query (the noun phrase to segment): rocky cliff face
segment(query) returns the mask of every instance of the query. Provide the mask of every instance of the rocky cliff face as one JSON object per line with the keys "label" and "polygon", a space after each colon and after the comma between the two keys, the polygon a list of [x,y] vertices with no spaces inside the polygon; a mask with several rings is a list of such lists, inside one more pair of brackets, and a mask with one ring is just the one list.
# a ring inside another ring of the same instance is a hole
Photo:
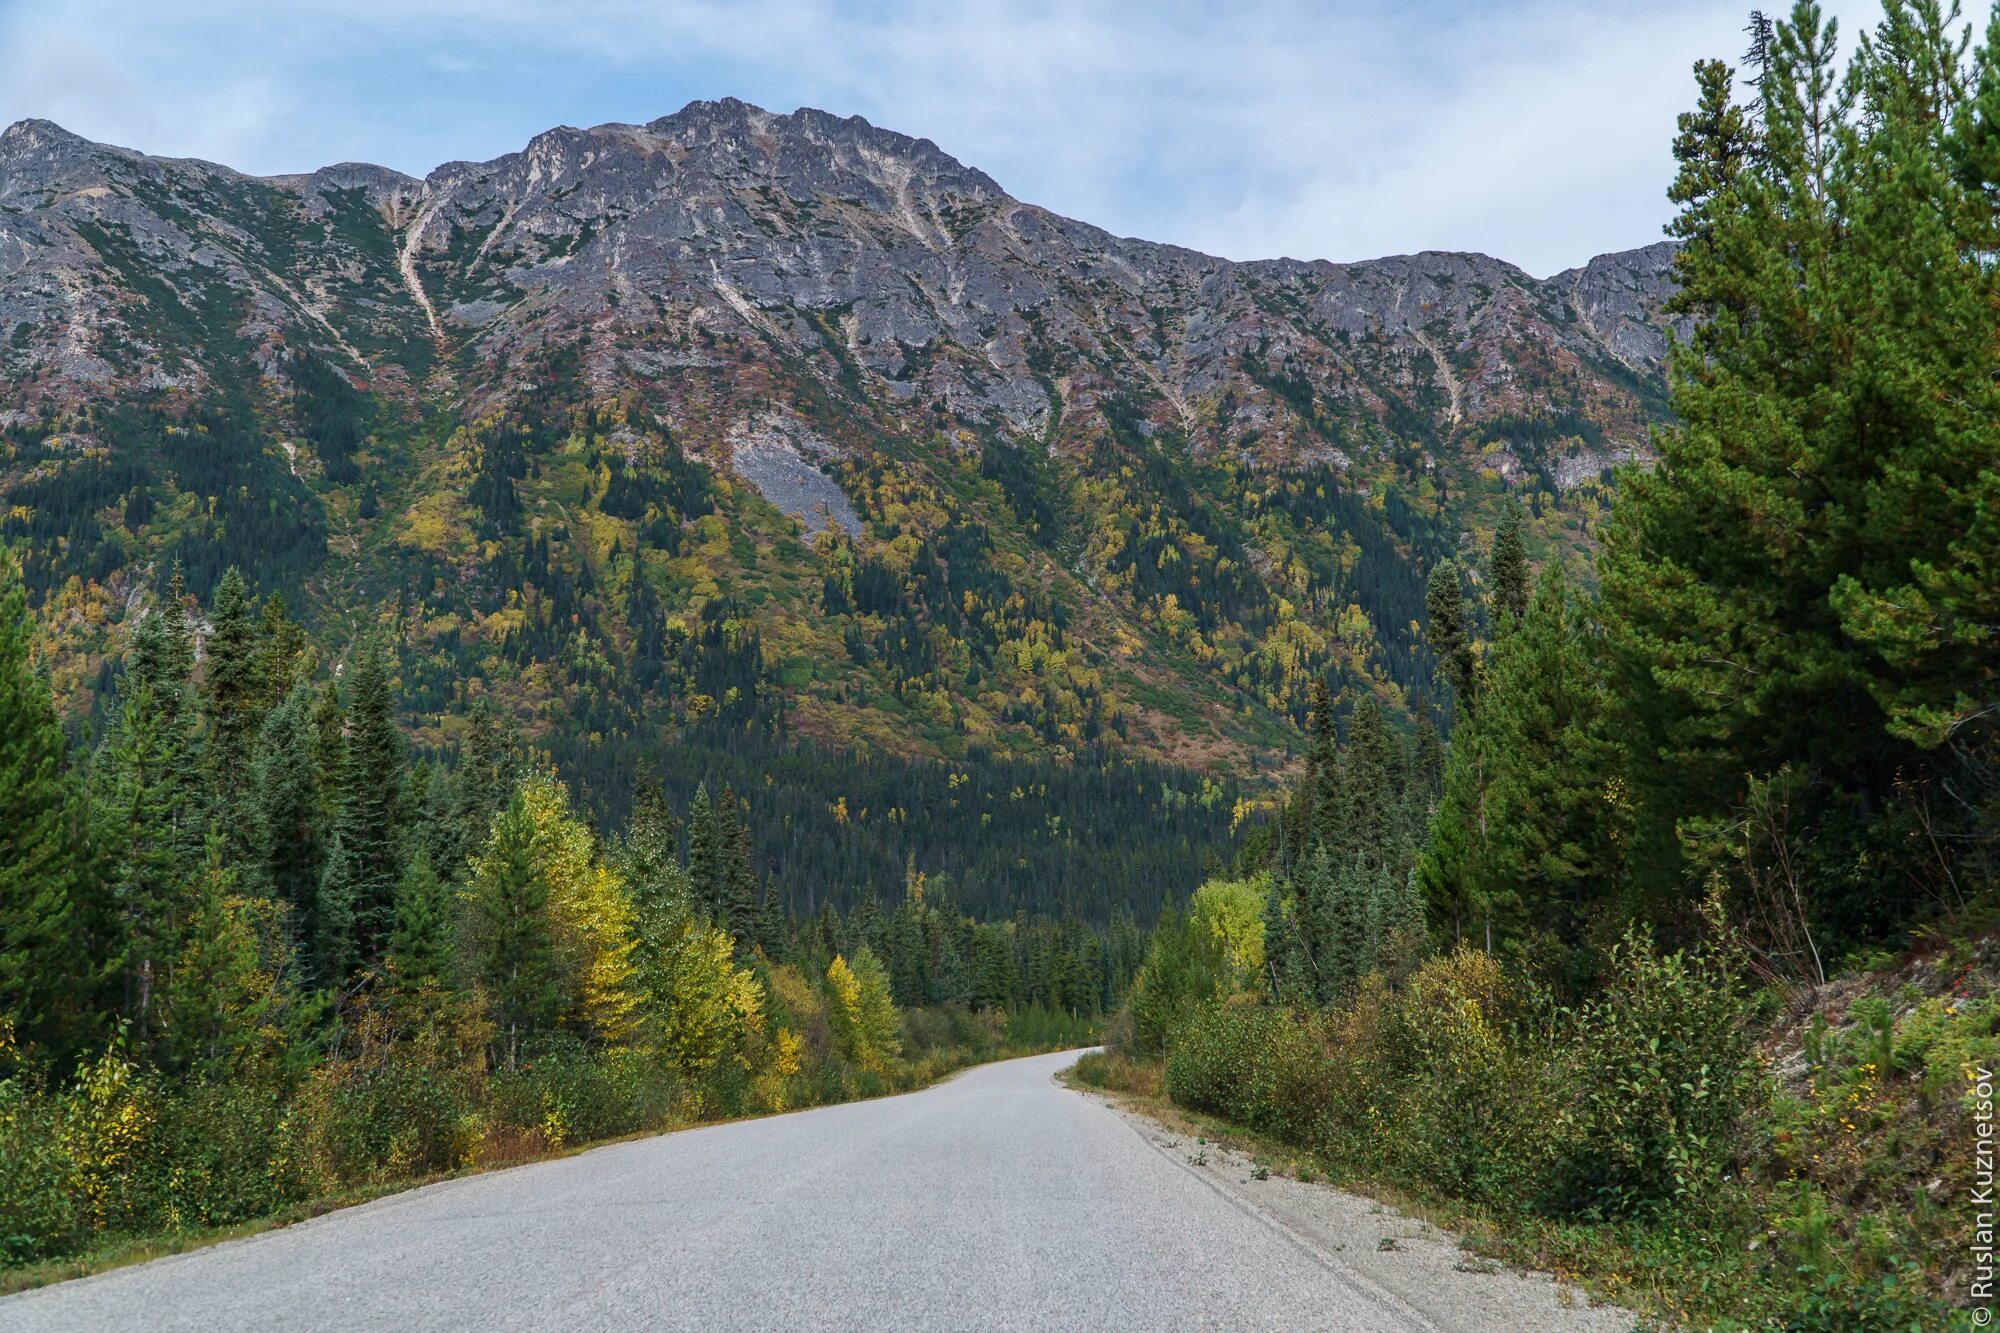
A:
{"label": "rocky cliff face", "polygon": [[[1338,456],[1394,435],[1436,445],[1491,418],[1539,413],[1585,416],[1614,447],[1641,443],[1665,349],[1668,244],[1603,257],[1543,282],[1487,256],[1427,253],[1354,264],[1231,261],[1109,234],[1024,203],[928,142],[806,109],[785,117],[726,100],[697,104],[646,125],[552,130],[494,162],[444,164],[422,181],[355,163],[264,181],[198,161],[160,159],[84,141],[46,122],[25,121],[0,134],[0,337],[30,398],[76,399],[103,385],[198,384],[217,357],[246,346],[264,369],[280,345],[315,345],[359,378],[397,383],[430,364],[429,343],[458,355],[453,388],[496,390],[488,367],[553,340],[581,340],[599,386],[650,375],[723,335],[757,340],[883,402],[942,409],[955,422],[1041,438],[1053,422],[1123,389],[1160,398],[1166,417],[1212,448],[1248,449],[1273,466],[1301,456]],[[164,322],[157,283],[199,317]],[[1285,387],[1296,376],[1312,391],[1310,410]]]}
{"label": "rocky cliff face", "polygon": [[[885,530],[880,486],[863,475],[886,460],[949,480],[960,463],[1018,491],[1010,450],[1021,452],[1069,534],[1043,581],[1075,579],[1150,633],[1217,589],[1174,586],[1158,561],[1186,558],[1296,604],[1342,613],[1325,578],[1243,508],[1306,474],[1380,512],[1392,493],[1438,531],[1419,540],[1412,520],[1392,520],[1376,559],[1415,559],[1505,486],[1549,497],[1548,540],[1578,540],[1604,468],[1643,453],[1647,431],[1663,414],[1670,246],[1607,255],[1543,282],[1486,255],[1427,253],[1353,263],[1236,262],[1106,233],[1023,202],[928,142],[809,109],[783,116],[725,99],[644,124],[554,129],[494,162],[444,164],[422,180],[355,163],[270,180],[91,143],[39,120],[0,133],[0,425],[41,441],[96,403],[229,402],[254,415],[294,477],[339,516],[352,482],[330,470],[301,402],[300,366],[323,363],[380,405],[369,447],[420,486],[437,483],[438,465],[393,426],[442,405],[470,429],[548,391],[558,358],[571,405],[620,403],[620,448],[639,467],[659,440],[745,481],[800,524],[865,543]],[[1408,626],[1378,625],[1351,665],[1359,677],[1416,688],[1411,662],[1367,664],[1370,651],[1412,658]],[[1197,659],[1227,640],[1249,653],[1274,613],[1224,609],[1182,646]],[[1180,556],[1134,555],[1151,511]],[[1335,524],[1335,566],[1372,546]],[[1157,452],[1175,479],[1125,485]],[[1133,531],[1108,534],[1104,506],[1136,508]],[[1291,698],[1251,683],[1253,712]],[[1342,637],[1329,621],[1313,628],[1323,658]],[[19,449],[0,488],[32,471]]]}

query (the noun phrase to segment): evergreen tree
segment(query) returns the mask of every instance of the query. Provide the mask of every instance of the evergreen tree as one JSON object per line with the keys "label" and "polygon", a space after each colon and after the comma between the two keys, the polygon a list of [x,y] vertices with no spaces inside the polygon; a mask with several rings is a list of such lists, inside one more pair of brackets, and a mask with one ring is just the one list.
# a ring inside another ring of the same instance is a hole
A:
{"label": "evergreen tree", "polygon": [[1435,566],[1429,578],[1426,595],[1427,641],[1443,685],[1447,688],[1458,712],[1470,715],[1476,703],[1476,661],[1460,572],[1455,563],[1445,559]]}
{"label": "evergreen tree", "polygon": [[1458,934],[1475,915],[1481,930],[1509,943],[1541,931],[1577,948],[1593,902],[1615,893],[1622,874],[1628,812],[1620,793],[1614,745],[1601,728],[1612,701],[1598,659],[1598,630],[1559,565],[1546,570],[1522,622],[1496,644],[1488,665],[1480,712],[1453,740],[1446,782],[1420,875],[1433,901]]}
{"label": "evergreen tree", "polygon": [[720,919],[727,852],[717,814],[704,783],[698,789],[687,818],[687,870],[696,908],[711,919]]}
{"label": "evergreen tree", "polygon": [[1391,855],[1404,837],[1399,823],[1403,810],[1405,776],[1402,750],[1373,697],[1358,703],[1349,721],[1348,741],[1341,758],[1340,788],[1343,798],[1340,820],[1344,835],[1338,844],[1340,850],[1378,863]]}
{"label": "evergreen tree", "polygon": [[1426,810],[1436,800],[1442,788],[1445,763],[1445,748],[1428,708],[1418,708],[1410,776],[1410,792],[1417,798],[1415,805]]}
{"label": "evergreen tree", "polygon": [[265,710],[273,707],[287,696],[298,682],[305,667],[309,641],[303,628],[290,619],[288,606],[281,594],[274,591],[267,596],[260,610],[253,659],[253,677],[258,687],[258,705]]}
{"label": "evergreen tree", "polygon": [[455,837],[440,836],[434,852],[434,868],[449,883],[463,879],[468,858],[484,847],[495,815],[506,806],[521,770],[517,742],[495,704],[482,697],[471,707],[467,739],[452,788]]}
{"label": "evergreen tree", "polygon": [[1310,817],[1300,851],[1302,855],[1313,846],[1339,847],[1344,844],[1346,833],[1343,823],[1346,803],[1343,799],[1339,744],[1330,691],[1324,681],[1315,680],[1310,689],[1310,739],[1307,760],[1307,785]]}
{"label": "evergreen tree", "polygon": [[1373,965],[1388,974],[1393,982],[1398,980],[1422,960],[1429,948],[1428,923],[1418,876],[1414,868],[1400,875],[1387,868],[1375,878],[1370,906],[1371,928],[1375,949]]}
{"label": "evergreen tree", "polygon": [[1486,742],[1475,722],[1457,729],[1448,748],[1441,793],[1430,825],[1428,842],[1416,866],[1428,909],[1454,945],[1464,943],[1470,931],[1478,938],[1491,911],[1482,889],[1490,849]]}
{"label": "evergreen tree", "polygon": [[1611,702],[1597,659],[1598,632],[1560,567],[1551,565],[1517,631],[1496,647],[1479,725],[1489,755],[1488,798],[1507,817],[1496,821],[1485,861],[1483,895],[1488,901],[1509,903],[1526,914],[1527,929],[1551,932],[1575,947],[1592,902],[1616,893],[1621,876],[1624,811],[1619,800],[1612,746],[1600,729]]}
{"label": "evergreen tree", "polygon": [[352,916],[356,959],[365,965],[381,960],[394,921],[396,887],[402,876],[401,801],[404,769],[402,736],[395,726],[389,679],[380,648],[364,643],[353,653],[352,698],[335,795],[335,834],[323,877],[322,896],[328,904],[344,904]]}
{"label": "evergreen tree", "polygon": [[196,659],[195,632],[188,613],[191,598],[187,589],[182,568],[177,559],[171,571],[167,595],[152,611],[160,617],[155,627],[161,634],[161,650],[155,667],[141,661],[140,669],[153,677],[156,687],[162,675],[184,683],[192,678]]}
{"label": "evergreen tree", "polygon": [[677,971],[692,942],[694,923],[689,875],[678,859],[673,819],[657,780],[646,782],[635,798],[633,813],[611,856],[613,864],[629,889],[634,913],[632,963],[646,1023],[657,1034],[667,1032],[675,1021],[670,1009],[676,990]]}
{"label": "evergreen tree", "polygon": [[389,940],[387,963],[397,983],[411,990],[451,983],[455,948],[455,903],[452,888],[436,875],[427,852],[421,849],[411,859],[396,892],[396,924]]}
{"label": "evergreen tree", "polygon": [[346,751],[345,735],[346,713],[337,681],[329,679],[315,694],[310,717],[312,758],[329,825],[337,812],[336,801],[342,785]]}
{"label": "evergreen tree", "polygon": [[1294,870],[1288,907],[1290,938],[1281,940],[1280,954],[1290,969],[1280,989],[1311,1003],[1326,1003],[1337,996],[1339,982],[1337,924],[1340,907],[1335,865],[1327,848],[1321,846]]}
{"label": "evergreen tree", "polygon": [[293,930],[310,956],[320,956],[322,931],[318,915],[318,899],[325,854],[324,799],[319,787],[320,767],[314,760],[312,718],[316,695],[302,683],[291,690],[267,715],[260,735],[259,756],[254,772],[256,845],[259,889],[289,907]]}
{"label": "evergreen tree", "polygon": [[747,956],[758,939],[757,879],[746,806],[730,787],[725,786],[719,803],[717,831],[721,860],[719,879],[715,891],[718,924],[731,933],[736,942],[740,956]]}
{"label": "evergreen tree", "polygon": [[1526,613],[1530,592],[1530,570],[1524,537],[1522,510],[1518,502],[1509,496],[1503,506],[1501,519],[1493,540],[1490,558],[1490,574],[1493,591],[1496,627],[1503,628],[1516,622]]}
{"label": "evergreen tree", "polygon": [[0,551],[0,1021],[26,1046],[55,1040],[74,1017],[72,1006],[88,997],[88,979],[76,977],[87,885],[76,830],[76,798],[66,766],[66,748],[47,684],[32,667],[24,592],[5,553]]}
{"label": "evergreen tree", "polygon": [[1373,902],[1380,896],[1376,882],[1383,872],[1359,854],[1340,865],[1326,867],[1326,888],[1314,929],[1320,1003],[1329,1005],[1343,998],[1372,969],[1375,953]]}
{"label": "evergreen tree", "polygon": [[202,806],[194,763],[193,709],[185,670],[192,664],[191,647],[183,653],[185,622],[172,602],[141,619],[132,636],[118,709],[93,774],[95,836],[105,855],[112,904],[111,955],[105,963],[122,977],[123,1013],[132,1021],[134,1042],[143,1050],[158,1038],[163,978],[179,950],[184,892],[197,871]]}
{"label": "evergreen tree", "polygon": [[551,887],[537,858],[537,831],[533,816],[519,792],[495,819],[484,851],[474,860],[470,894],[474,961],[477,978],[487,996],[495,1027],[499,1063],[510,1071],[517,1068],[522,1042],[553,1029],[560,1012],[561,992],[557,954],[547,915]]}
{"label": "evergreen tree", "polygon": [[1302,863],[1294,868],[1294,878],[1290,880],[1274,874],[1271,878],[1263,911],[1265,965],[1267,985],[1274,999],[1281,1004],[1300,1004],[1312,998],[1308,968],[1292,902],[1285,896],[1288,886],[1296,893],[1296,877],[1305,867]]}
{"label": "evergreen tree", "polygon": [[254,749],[263,714],[264,685],[258,674],[259,647],[246,581],[238,569],[231,567],[219,582],[212,597],[202,670],[201,695],[205,723],[204,782],[212,826],[225,836],[225,860],[237,864],[249,855],[254,839],[253,813],[248,794]]}
{"label": "evergreen tree", "polygon": [[313,895],[313,905],[307,924],[308,955],[303,961],[316,984],[337,990],[343,987],[362,962],[357,925],[357,890],[364,868],[349,852],[341,830],[336,826],[328,840],[320,881]]}
{"label": "evergreen tree", "polygon": [[882,964],[872,951],[864,947],[857,951],[852,963],[852,975],[856,985],[855,1028],[863,1066],[880,1068],[900,1053],[899,1020],[893,1001],[888,975]]}
{"label": "evergreen tree", "polygon": [[685,911],[688,906],[688,877],[679,862],[676,829],[663,792],[656,780],[643,785],[635,798],[632,812],[614,857],[641,914],[663,910]]}
{"label": "evergreen tree", "polygon": [[1785,768],[1808,779],[1795,816],[1819,846],[1816,911],[1850,938],[1874,937],[1908,915],[1922,897],[1890,890],[1950,878],[1928,851],[1920,864],[1885,809],[1946,779],[1953,719],[1987,715],[1994,636],[1970,622],[1993,585],[1979,578],[1982,500],[1992,489],[1991,425],[2000,402],[1990,354],[2000,322],[2000,278],[1991,262],[1993,204],[1976,161],[1991,161],[1991,117],[1966,90],[1956,38],[1937,5],[1897,0],[1841,77],[1832,24],[1809,2],[1775,27],[1752,107],[1734,102],[1732,72],[1715,62],[1698,67],[1699,103],[1677,137],[1675,309],[1693,324],[1672,365],[1676,426],[1661,436],[1659,467],[1626,477],[1600,562],[1606,617],[1643,816],[1637,864],[1663,895],[1684,883],[1677,829],[1729,821],[1754,783]]}

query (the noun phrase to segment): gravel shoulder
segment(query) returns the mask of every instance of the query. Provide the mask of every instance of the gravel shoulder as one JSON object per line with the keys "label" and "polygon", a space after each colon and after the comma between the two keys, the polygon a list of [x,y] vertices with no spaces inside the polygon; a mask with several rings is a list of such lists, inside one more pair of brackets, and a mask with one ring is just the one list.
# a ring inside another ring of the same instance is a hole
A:
{"label": "gravel shoulder", "polygon": [[1412,1308],[1441,1333],[1489,1333],[1496,1328],[1534,1333],[1624,1333],[1637,1327],[1636,1315],[1622,1308],[1593,1303],[1587,1292],[1545,1274],[1515,1270],[1469,1252],[1449,1233],[1372,1199],[1320,1182],[1308,1182],[1262,1168],[1253,1155],[1168,1125],[1112,1097],[1082,1088],[1072,1090],[1103,1105],[1155,1148],[1237,1206],[1253,1212],[1297,1242],[1345,1268],[1369,1286]]}

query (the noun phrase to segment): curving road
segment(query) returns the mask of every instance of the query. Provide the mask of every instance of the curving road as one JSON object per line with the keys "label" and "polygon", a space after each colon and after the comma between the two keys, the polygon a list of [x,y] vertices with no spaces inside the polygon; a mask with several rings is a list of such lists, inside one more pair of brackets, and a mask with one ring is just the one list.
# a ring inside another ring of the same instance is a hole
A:
{"label": "curving road", "polygon": [[56,1330],[771,1329],[1091,1329],[1288,1328],[1386,1333],[1445,1326],[1340,1262],[1332,1250],[1218,1185],[1131,1119],[1052,1080],[1072,1053],[989,1064],[920,1093],[656,1136],[548,1162],[440,1183],[254,1237],[0,1300],[0,1330]]}

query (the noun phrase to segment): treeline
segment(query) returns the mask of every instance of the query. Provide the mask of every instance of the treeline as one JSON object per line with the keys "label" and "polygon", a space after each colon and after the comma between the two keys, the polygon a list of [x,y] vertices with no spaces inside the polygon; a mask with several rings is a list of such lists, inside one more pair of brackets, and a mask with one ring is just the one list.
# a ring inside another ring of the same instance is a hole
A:
{"label": "treeline", "polygon": [[784,732],[708,723],[691,727],[675,739],[576,741],[561,733],[548,733],[541,744],[601,821],[613,825],[628,812],[633,770],[657,771],[672,804],[684,809],[704,781],[754,798],[753,856],[789,915],[814,916],[830,903],[844,914],[871,902],[885,911],[897,901],[912,860],[960,909],[982,920],[1071,915],[1102,929],[1122,913],[1149,927],[1163,899],[1188,892],[1205,873],[1228,863],[1241,786],[1182,768],[1093,750],[1072,760],[1001,758],[977,751],[948,762],[844,751]]}
{"label": "treeline", "polygon": [[1102,931],[1074,919],[977,920],[951,906],[947,884],[907,864],[899,904],[793,916],[756,852],[751,805],[727,782],[675,806],[659,774],[640,775],[626,816],[607,837],[496,708],[474,705],[454,755],[414,754],[402,731],[389,651],[364,639],[328,659],[273,594],[260,601],[231,569],[201,610],[176,578],[134,626],[101,742],[73,753],[30,652],[25,592],[9,566],[0,587],[0,1257],[13,1262],[58,1256],[120,1236],[241,1220],[314,1198],[681,1120],[810,1104],[907,1085],[1002,1046],[1082,1041],[1123,992],[1144,948],[1138,926],[1121,913]]}
{"label": "treeline", "polygon": [[[1450,704],[1449,745],[1399,743],[1366,700],[1350,708],[1315,688],[1307,769],[1269,838],[1244,850],[1237,880],[1213,882],[1163,919],[1132,992],[1122,1050],[1162,1065],[1168,1094],[1308,1148],[1338,1171],[1477,1206],[1616,1285],[1645,1269],[1643,1297],[1690,1323],[1837,1329],[1946,1327],[1956,1238],[1973,1227],[1968,1076],[2000,1055],[2000,1003],[1969,949],[1899,971],[1895,1000],[1826,985],[1831,977],[1992,929],[2000,789],[1995,720],[2000,717],[2000,268],[2000,27],[1968,59],[1954,13],[1926,0],[1897,0],[1842,72],[1831,23],[1805,2],[1782,24],[1752,18],[1751,98],[1722,63],[1698,65],[1700,104],[1680,121],[1675,309],[1694,330],[1673,361],[1674,428],[1661,434],[1657,468],[1624,472],[1592,587],[1556,559],[1534,574],[1518,506],[1506,513],[1475,579],[1449,561],[1431,571],[1425,617],[1435,696]],[[1095,1061],[1088,1076],[1144,1081],[1146,1066]],[[1797,1053],[1765,1064],[1754,1049],[1763,1034]]]}

